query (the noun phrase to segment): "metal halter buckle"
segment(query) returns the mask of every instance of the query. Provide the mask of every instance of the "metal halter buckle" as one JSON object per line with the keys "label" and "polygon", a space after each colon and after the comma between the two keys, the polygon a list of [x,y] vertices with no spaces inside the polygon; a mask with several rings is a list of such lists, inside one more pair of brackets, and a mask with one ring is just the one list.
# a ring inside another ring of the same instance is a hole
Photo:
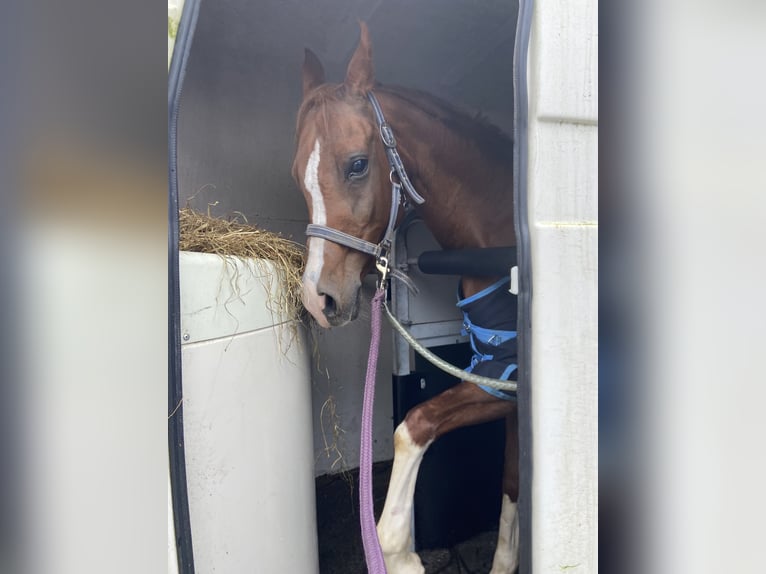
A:
{"label": "metal halter buckle", "polygon": [[380,134],[383,142],[386,147],[391,148],[396,148],[396,141],[392,130],[390,126],[387,122],[383,122],[380,126]]}

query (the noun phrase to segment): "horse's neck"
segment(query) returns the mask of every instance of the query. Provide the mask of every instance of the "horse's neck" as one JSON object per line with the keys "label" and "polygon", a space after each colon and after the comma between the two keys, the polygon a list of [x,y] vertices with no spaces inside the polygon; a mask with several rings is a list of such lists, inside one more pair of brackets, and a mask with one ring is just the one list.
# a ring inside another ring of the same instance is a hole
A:
{"label": "horse's neck", "polygon": [[425,107],[433,102],[426,101],[422,107],[412,102],[413,96],[409,91],[404,99],[394,90],[388,89],[381,100],[387,119],[394,129],[405,166],[416,188],[427,201],[417,210],[439,243],[447,249],[511,245],[515,243],[513,225],[511,155],[498,162],[499,153],[482,153],[479,145],[464,134],[457,132]]}

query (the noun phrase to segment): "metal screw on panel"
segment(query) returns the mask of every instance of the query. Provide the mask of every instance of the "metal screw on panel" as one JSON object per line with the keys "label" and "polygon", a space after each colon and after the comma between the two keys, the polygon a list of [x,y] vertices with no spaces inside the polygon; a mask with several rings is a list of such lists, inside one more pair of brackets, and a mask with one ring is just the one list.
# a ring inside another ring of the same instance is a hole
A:
{"label": "metal screw on panel", "polygon": [[426,380],[423,378],[421,378],[420,381],[420,387],[421,389],[425,389],[426,387]]}
{"label": "metal screw on panel", "polygon": [[184,341],[188,341],[190,339],[190,335],[188,332],[183,334],[183,339]]}

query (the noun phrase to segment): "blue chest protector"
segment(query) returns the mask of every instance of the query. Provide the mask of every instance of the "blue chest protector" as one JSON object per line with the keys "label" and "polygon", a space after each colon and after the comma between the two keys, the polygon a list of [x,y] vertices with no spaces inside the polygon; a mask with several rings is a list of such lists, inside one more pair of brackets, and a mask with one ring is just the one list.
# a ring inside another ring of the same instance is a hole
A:
{"label": "blue chest protector", "polygon": [[[462,334],[469,336],[473,355],[470,366],[465,370],[487,377],[503,380],[517,380],[517,297],[508,291],[511,278],[505,278],[468,298],[462,298],[462,290],[458,286],[458,300],[457,307],[463,312],[463,327]],[[484,391],[504,400],[515,400],[516,396],[506,391],[479,385]]]}

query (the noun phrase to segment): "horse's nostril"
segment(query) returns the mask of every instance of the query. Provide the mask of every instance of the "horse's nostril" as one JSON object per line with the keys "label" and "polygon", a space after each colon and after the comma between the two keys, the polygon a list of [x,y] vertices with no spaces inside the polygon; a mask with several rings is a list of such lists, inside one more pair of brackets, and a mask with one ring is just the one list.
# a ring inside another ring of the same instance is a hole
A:
{"label": "horse's nostril", "polygon": [[334,298],[327,294],[324,294],[325,299],[325,303],[324,307],[323,312],[328,318],[336,316],[337,310],[337,306]]}

